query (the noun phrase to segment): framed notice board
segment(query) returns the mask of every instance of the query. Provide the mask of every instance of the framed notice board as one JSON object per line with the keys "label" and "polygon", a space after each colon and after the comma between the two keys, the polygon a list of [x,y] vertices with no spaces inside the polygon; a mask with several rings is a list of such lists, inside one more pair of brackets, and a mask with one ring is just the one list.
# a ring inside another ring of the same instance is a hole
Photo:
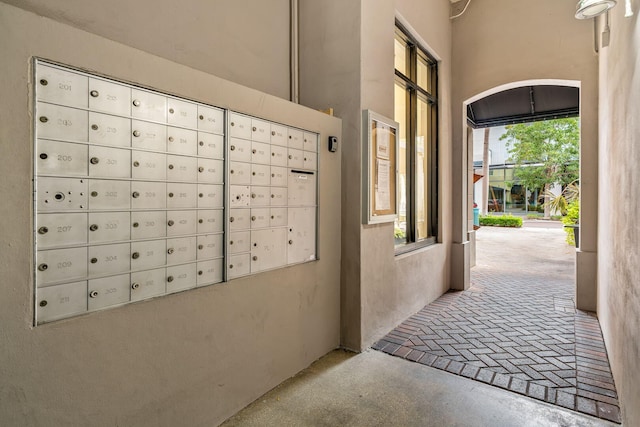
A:
{"label": "framed notice board", "polygon": [[390,119],[369,110],[363,110],[363,223],[370,224],[389,222],[393,222],[397,216],[398,210],[397,184],[398,180],[397,158],[398,150],[398,123]]}

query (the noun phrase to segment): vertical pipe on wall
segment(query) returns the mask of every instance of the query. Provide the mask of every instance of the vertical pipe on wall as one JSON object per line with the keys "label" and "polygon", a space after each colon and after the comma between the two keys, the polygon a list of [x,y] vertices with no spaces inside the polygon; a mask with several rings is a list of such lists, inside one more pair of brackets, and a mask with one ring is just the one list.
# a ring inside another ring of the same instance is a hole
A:
{"label": "vertical pipe on wall", "polygon": [[299,103],[299,16],[298,12],[299,2],[298,0],[290,0],[290,102]]}

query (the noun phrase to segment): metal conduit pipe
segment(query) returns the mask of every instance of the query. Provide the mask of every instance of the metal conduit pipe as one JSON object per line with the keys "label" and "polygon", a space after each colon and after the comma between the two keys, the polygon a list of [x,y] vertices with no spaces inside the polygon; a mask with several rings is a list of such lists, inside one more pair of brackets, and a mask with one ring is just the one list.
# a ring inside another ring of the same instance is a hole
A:
{"label": "metal conduit pipe", "polygon": [[299,104],[299,16],[298,12],[299,4],[299,0],[290,0],[290,101]]}

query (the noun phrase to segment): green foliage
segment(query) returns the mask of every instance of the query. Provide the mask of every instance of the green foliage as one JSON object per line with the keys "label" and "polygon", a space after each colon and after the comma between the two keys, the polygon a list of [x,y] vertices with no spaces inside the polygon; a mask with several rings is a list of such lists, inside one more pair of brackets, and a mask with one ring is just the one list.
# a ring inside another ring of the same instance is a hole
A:
{"label": "green foliage", "polygon": [[527,219],[535,219],[543,217],[540,214],[536,212],[537,213],[528,213],[526,216]]}
{"label": "green foliage", "polygon": [[396,239],[405,238],[406,236],[406,232],[401,229],[397,227],[395,227],[394,230],[394,238]]}
{"label": "green foliage", "polygon": [[[573,225],[578,224],[579,220],[580,206],[579,200],[575,200],[568,204],[567,213],[562,219],[563,225]],[[568,244],[575,246],[574,233],[573,229],[569,227],[565,227],[565,231],[567,234],[566,240]]]}
{"label": "green foliage", "polygon": [[579,184],[575,181],[566,186],[560,195],[556,195],[550,191],[548,191],[544,194],[547,195],[549,200],[548,204],[552,212],[560,212],[562,216],[567,215],[568,208],[571,203],[576,200],[579,200],[580,192]]}
{"label": "green foliage", "polygon": [[521,228],[523,223],[522,218],[511,215],[494,216],[492,215],[483,216],[481,215],[479,219],[481,226],[489,226],[510,227]]}

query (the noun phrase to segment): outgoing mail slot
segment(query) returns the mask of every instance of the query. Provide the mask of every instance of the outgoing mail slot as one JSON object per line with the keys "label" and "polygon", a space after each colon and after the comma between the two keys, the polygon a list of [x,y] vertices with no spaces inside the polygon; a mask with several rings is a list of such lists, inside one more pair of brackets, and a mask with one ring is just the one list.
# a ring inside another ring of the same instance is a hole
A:
{"label": "outgoing mail slot", "polygon": [[251,147],[251,154],[252,152],[251,161],[253,163],[269,165],[271,161],[270,158],[270,145],[266,143],[256,142],[252,142]]}
{"label": "outgoing mail slot", "polygon": [[93,177],[131,178],[131,151],[124,149],[120,149],[96,146],[89,146],[89,175]]}
{"label": "outgoing mail slot", "polygon": [[286,265],[287,257],[287,228],[278,228],[276,229],[271,229],[252,231],[251,236],[251,273],[280,267]]}
{"label": "outgoing mail slot", "polygon": [[253,208],[250,210],[251,220],[250,224],[252,229],[263,228],[269,227],[270,223],[270,208]]}
{"label": "outgoing mail slot", "polygon": [[269,186],[271,181],[270,172],[271,174],[271,168],[269,165],[257,164],[251,164],[251,184],[261,186]]}
{"label": "outgoing mail slot", "polygon": [[99,79],[93,78],[89,78],[89,108],[93,110],[106,112],[124,116],[129,116],[131,112],[131,88],[120,84],[114,83]]}
{"label": "outgoing mail slot", "polygon": [[166,126],[153,123],[139,121],[133,120],[131,124],[131,147],[136,148],[157,151],[166,151],[167,147],[166,139],[167,131]]}
{"label": "outgoing mail slot", "polygon": [[274,145],[270,145],[271,153],[271,165],[278,166],[286,167],[288,163],[288,149],[285,147]]}
{"label": "outgoing mail slot", "polygon": [[251,141],[235,138],[230,138],[229,145],[229,156],[230,160],[234,161],[247,162],[251,162]]}
{"label": "outgoing mail slot", "polygon": [[106,307],[125,303],[130,301],[130,293],[129,274],[122,274],[122,275],[90,280],[88,282],[88,311],[98,310]]}
{"label": "outgoing mail slot", "polygon": [[154,240],[156,241],[132,242],[131,245],[131,270],[142,270],[165,265],[166,261],[166,240]]}
{"label": "outgoing mail slot", "polygon": [[250,251],[250,232],[248,231],[229,232],[228,253],[231,254],[235,254]]}
{"label": "outgoing mail slot", "polygon": [[197,229],[197,233],[209,233],[222,232],[224,229],[224,212],[221,208],[220,210],[197,210],[197,223],[198,221]]}
{"label": "outgoing mail slot", "polygon": [[39,287],[44,284],[50,283],[63,280],[81,279],[87,276],[87,264],[86,260],[87,254],[87,247],[63,249],[38,251],[36,257],[36,282]]}
{"label": "outgoing mail slot", "polygon": [[89,112],[89,142],[96,144],[100,144],[123,147],[129,147],[131,144],[131,120],[128,118],[118,117],[99,113]]}
{"label": "outgoing mail slot", "polygon": [[86,142],[88,139],[88,112],[83,110],[52,105],[38,102],[37,105],[36,118],[37,138],[43,138],[58,139],[70,141],[81,141]]}
{"label": "outgoing mail slot", "polygon": [[87,281],[76,282],[42,288],[38,289],[36,297],[37,313],[36,312],[37,323],[40,324],[55,320],[73,316],[87,311]]}
{"label": "outgoing mail slot", "polygon": [[227,275],[229,279],[231,279],[243,276],[250,274],[251,269],[250,260],[250,254],[240,254],[236,255],[228,256],[227,267]]}
{"label": "outgoing mail slot", "polygon": [[209,132],[213,132],[219,134],[224,134],[224,114],[223,110],[218,109],[204,106],[202,105],[197,105],[198,115],[198,122],[197,126],[199,130],[203,130]]}
{"label": "outgoing mail slot", "polygon": [[194,210],[190,210],[186,211],[167,211],[167,236],[174,236],[194,234],[196,233],[196,216],[197,212]]}
{"label": "outgoing mail slot", "polygon": [[317,168],[317,154],[313,152],[304,151],[303,156],[303,168],[305,169],[314,170],[314,172]]}
{"label": "outgoing mail slot", "polygon": [[238,208],[234,209],[229,209],[229,229],[232,231],[247,229],[251,228],[251,220],[250,213],[251,215],[250,209],[244,208]]}
{"label": "outgoing mail slot", "polygon": [[130,282],[131,294],[131,301],[138,301],[164,294],[166,291],[166,272],[165,268],[160,268],[158,269],[148,270],[132,273]]}
{"label": "outgoing mail slot", "polygon": [[304,156],[302,150],[292,149],[288,149],[287,166],[290,168],[304,168]]}
{"label": "outgoing mail slot", "polygon": [[168,103],[168,109],[167,122],[170,124],[191,128],[196,128],[197,124],[197,108],[196,104],[172,98],[168,98],[167,105]]}
{"label": "outgoing mail slot", "polygon": [[215,259],[217,260],[201,261],[197,263],[197,286],[203,286],[216,283],[222,282],[223,278],[223,272],[224,266],[223,259]]}
{"label": "outgoing mail slot", "polygon": [[136,118],[161,122],[166,122],[167,104],[167,100],[165,96],[160,95],[136,89],[132,89],[131,97],[132,97],[131,115]]}
{"label": "outgoing mail slot", "polygon": [[197,208],[197,184],[189,184],[167,183],[167,190],[166,194],[167,206],[169,208]]}
{"label": "outgoing mail slot", "polygon": [[89,243],[95,243],[110,242],[130,240],[130,212],[107,212],[105,213],[89,213],[87,229],[88,233]]}
{"label": "outgoing mail slot", "polygon": [[36,150],[37,169],[36,174],[57,174],[69,176],[86,176],[88,168],[88,147],[84,145],[44,140],[38,140]]}
{"label": "outgoing mail slot", "polygon": [[167,293],[171,293],[196,287],[197,276],[196,271],[196,266],[195,262],[190,264],[170,267],[166,268],[166,285]]}
{"label": "outgoing mail slot", "polygon": [[188,237],[182,238],[167,239],[167,264],[175,264],[192,261],[196,260],[196,246],[197,242],[196,237]]}
{"label": "outgoing mail slot", "polygon": [[297,129],[289,128],[288,131],[288,147],[291,149],[303,150],[304,144],[303,139],[303,132]]}
{"label": "outgoing mail slot", "polygon": [[240,115],[236,113],[230,113],[229,124],[230,136],[249,140],[251,137],[251,118],[246,116]]}
{"label": "outgoing mail slot", "polygon": [[285,187],[272,187],[270,195],[270,206],[284,206],[288,205],[288,196],[287,198],[288,189]]}
{"label": "outgoing mail slot", "polygon": [[71,213],[69,214],[41,214],[37,215],[36,233],[35,237],[38,249],[43,249],[58,246],[74,245],[87,243],[87,213]]}
{"label": "outgoing mail slot", "polygon": [[317,138],[318,140],[317,134],[305,132],[303,134],[303,149],[306,151],[317,153]]}
{"label": "outgoing mail slot", "polygon": [[197,188],[198,190],[198,200],[197,207],[202,208],[216,208],[224,206],[224,185],[198,184]]}
{"label": "outgoing mail slot", "polygon": [[230,184],[235,185],[249,185],[251,182],[251,164],[249,163],[237,162],[231,161],[229,168],[229,178]]}
{"label": "outgoing mail slot", "polygon": [[197,137],[197,133],[196,131],[172,127],[167,127],[167,151],[172,153],[190,155],[196,155],[198,150]]}
{"label": "outgoing mail slot", "polygon": [[222,184],[224,181],[224,161],[220,160],[204,159],[200,158],[198,161],[198,182],[211,183],[218,183]]}
{"label": "outgoing mail slot", "polygon": [[250,206],[269,206],[271,197],[270,187],[263,187],[251,186]]}
{"label": "outgoing mail slot", "polygon": [[269,143],[271,139],[271,127],[269,122],[264,121],[253,118],[251,120],[252,129],[252,133],[251,140],[256,141],[267,143]]}
{"label": "outgoing mail slot", "polygon": [[162,211],[140,211],[140,212],[131,212],[131,237],[133,240],[166,236],[166,212]]}
{"label": "outgoing mail slot", "polygon": [[88,190],[89,194],[89,205],[90,209],[105,209],[109,210],[118,209],[129,209],[131,205],[130,200],[130,182],[126,181],[108,180],[89,180]]}
{"label": "outgoing mail slot", "polygon": [[36,69],[36,92],[38,100],[76,107],[87,108],[87,99],[88,77],[68,71],[64,71],[53,67],[37,64]]}
{"label": "outgoing mail slot", "polygon": [[286,147],[288,144],[288,129],[284,126],[277,124],[271,122],[271,136],[270,143],[273,145],[277,145]]}
{"label": "outgoing mail slot", "polygon": [[83,209],[87,209],[88,199],[87,194],[88,184],[88,180],[84,179],[64,178],[37,178],[36,186],[37,206],[38,211],[66,210]]}
{"label": "outgoing mail slot", "polygon": [[167,170],[166,166],[167,160],[165,154],[139,151],[133,150],[131,155],[132,155],[131,169],[133,178],[137,179],[166,180],[167,174]]}
{"label": "outgoing mail slot", "polygon": [[131,207],[134,209],[161,209],[167,207],[166,188],[167,184],[160,182],[131,182]]}
{"label": "outgoing mail slot", "polygon": [[287,226],[288,220],[287,208],[282,207],[280,208],[270,208],[270,227],[278,227]]}
{"label": "outgoing mail slot", "polygon": [[288,208],[288,223],[289,227],[288,240],[288,264],[300,263],[316,259],[316,208]]}
{"label": "outgoing mail slot", "polygon": [[293,170],[289,172],[288,189],[288,206],[316,206],[316,177],[315,173],[311,172]]}
{"label": "outgoing mail slot", "polygon": [[223,234],[219,234],[215,235],[197,236],[197,259],[200,260],[205,259],[222,257],[224,252],[223,249]]}
{"label": "outgoing mail slot", "polygon": [[92,276],[107,274],[114,274],[126,272],[130,270],[130,243],[117,244],[98,246],[90,246],[88,249],[88,265],[89,275]]}
{"label": "outgoing mail slot", "polygon": [[186,181],[193,182],[197,180],[198,176],[198,159],[194,157],[167,155],[167,180],[174,181]]}
{"label": "outgoing mail slot", "polygon": [[284,167],[271,166],[270,185],[273,186],[286,187],[288,184],[288,169]]}
{"label": "outgoing mail slot", "polygon": [[197,135],[198,139],[198,155],[200,156],[219,159],[224,159],[224,137],[221,135],[217,135],[200,132],[199,131]]}

